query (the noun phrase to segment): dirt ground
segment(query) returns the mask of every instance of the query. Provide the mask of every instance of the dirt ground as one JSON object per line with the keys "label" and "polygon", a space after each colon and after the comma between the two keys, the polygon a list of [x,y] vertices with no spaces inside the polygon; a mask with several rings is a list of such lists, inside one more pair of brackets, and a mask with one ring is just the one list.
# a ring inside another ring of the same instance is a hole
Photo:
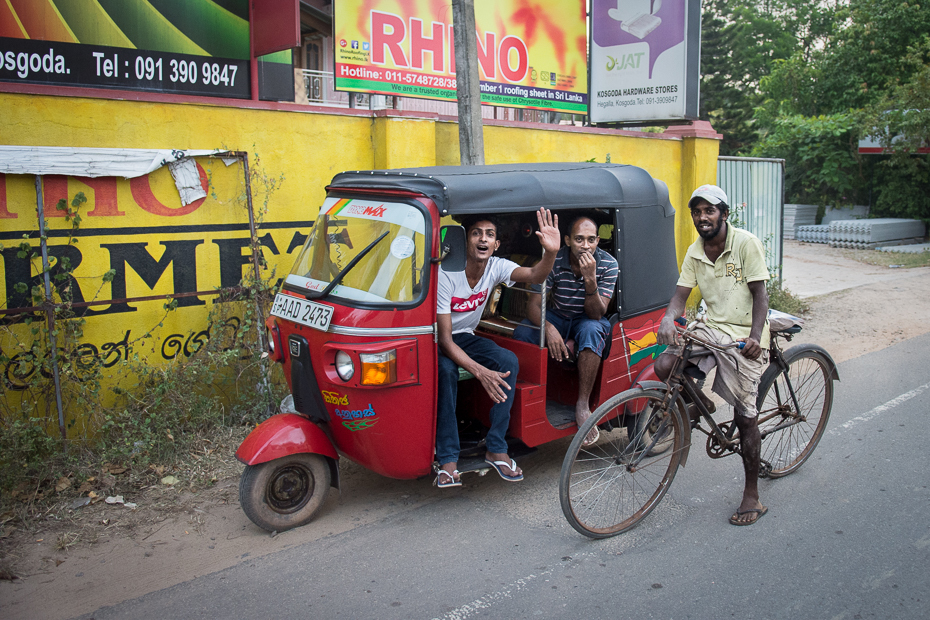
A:
{"label": "dirt ground", "polygon": [[[135,509],[102,501],[83,507],[58,506],[26,527],[0,522],[0,615],[7,620],[41,618],[52,620],[69,618],[230,567],[249,557],[257,557],[344,531],[438,500],[439,494],[428,481],[389,481],[344,460],[341,464],[343,493],[332,493],[319,517],[307,526],[273,536],[251,524],[238,505],[238,478],[241,467],[232,458],[236,443],[217,449],[229,455],[214,486],[194,493],[186,491],[183,479],[171,487],[157,482],[123,499],[136,504]],[[785,242],[784,286],[810,303],[804,330],[796,342],[814,342],[826,348],[839,363],[930,331],[930,267],[899,269],[871,266],[849,259],[847,253],[820,245]],[[110,493],[120,492],[118,475]]]}

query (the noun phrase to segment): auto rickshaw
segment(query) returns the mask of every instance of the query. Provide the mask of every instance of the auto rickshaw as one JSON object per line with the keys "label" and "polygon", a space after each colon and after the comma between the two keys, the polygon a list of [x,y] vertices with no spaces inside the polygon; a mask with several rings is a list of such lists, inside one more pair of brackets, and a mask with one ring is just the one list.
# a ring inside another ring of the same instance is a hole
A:
{"label": "auto rickshaw", "polygon": [[[324,502],[330,487],[340,488],[339,461],[345,457],[385,477],[414,480],[434,473],[438,357],[436,307],[438,270],[461,271],[465,265],[465,231],[453,221],[471,214],[493,215],[499,223],[500,255],[527,266],[541,257],[535,212],[542,206],[558,214],[563,234],[574,213],[585,212],[599,225],[599,246],[619,260],[619,279],[607,316],[613,328],[592,393],[591,409],[639,380],[660,350],[655,335],[678,277],[674,237],[674,213],[665,183],[636,166],[589,163],[538,163],[344,172],[333,177],[311,234],[277,294],[267,323],[270,359],[281,364],[293,398],[293,411],[272,416],[253,430],[235,454],[246,466],[240,482],[240,502],[246,514],[257,525],[269,531],[282,531],[308,522]],[[516,354],[520,365],[508,435],[510,454],[520,457],[540,445],[576,433],[574,410],[578,385],[576,368],[550,359],[541,329],[539,344],[514,340],[511,333],[525,316],[528,300],[536,300],[545,316],[546,295],[504,286],[492,293],[477,332]],[[482,441],[491,401],[479,383],[461,371],[457,409],[462,447],[458,470],[487,472]]]}

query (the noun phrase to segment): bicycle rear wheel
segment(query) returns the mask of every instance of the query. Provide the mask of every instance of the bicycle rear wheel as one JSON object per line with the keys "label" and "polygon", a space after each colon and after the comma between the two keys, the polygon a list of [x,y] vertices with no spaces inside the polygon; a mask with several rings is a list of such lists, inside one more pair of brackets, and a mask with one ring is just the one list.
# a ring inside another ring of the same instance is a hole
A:
{"label": "bicycle rear wheel", "polygon": [[[785,476],[797,470],[810,456],[823,435],[831,412],[833,399],[833,364],[831,360],[815,349],[801,345],[786,352],[784,357],[788,367],[786,373],[773,364],[763,375],[760,382],[757,406],[759,413],[759,429],[762,437],[761,459],[772,467],[767,473],[768,477],[775,478]],[[794,393],[794,398],[789,389],[789,381]]]}
{"label": "bicycle rear wheel", "polygon": [[[635,526],[655,508],[667,491],[677,472],[685,447],[681,414],[677,408],[667,409],[662,406],[664,391],[638,388],[626,391],[606,401],[582,424],[570,446],[563,462],[560,478],[560,501],[564,516],[576,531],[592,538],[605,538],[625,532]],[[582,447],[583,440],[594,426],[599,426],[599,440],[592,446]],[[635,423],[629,419],[633,411],[649,417],[641,423]]]}

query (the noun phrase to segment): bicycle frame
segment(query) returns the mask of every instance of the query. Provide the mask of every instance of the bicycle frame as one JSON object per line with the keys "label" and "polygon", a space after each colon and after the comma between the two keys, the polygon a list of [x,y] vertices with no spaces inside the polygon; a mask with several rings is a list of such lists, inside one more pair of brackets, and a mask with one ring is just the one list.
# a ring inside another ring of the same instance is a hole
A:
{"label": "bicycle frame", "polygon": [[[710,427],[710,431],[704,431],[700,427],[696,427],[706,434],[713,434],[719,443],[731,452],[738,451],[738,441],[732,438],[736,426],[730,426],[725,433],[713,419],[710,413],[704,405],[698,393],[698,389],[692,378],[685,373],[685,368],[692,352],[693,341],[688,338],[681,355],[677,359],[671,370],[667,383],[670,392],[676,399],[682,389]],[[690,427],[690,420],[686,420],[688,424]]]}
{"label": "bicycle frame", "polygon": [[[677,359],[672,368],[667,382],[669,402],[673,402],[683,392],[697,409],[703,419],[707,422],[709,429],[705,430],[699,426],[695,427],[705,434],[716,439],[717,445],[728,454],[712,453],[708,444],[708,452],[712,458],[719,458],[726,455],[739,453],[739,437],[735,424],[726,423],[718,424],[704,405],[699,395],[699,389],[696,385],[694,379],[685,373],[685,366],[691,355],[694,339],[688,337],[682,353]],[[777,337],[782,337],[790,341],[792,334],[772,333],[771,337],[769,366],[777,366],[780,374],[784,376],[785,382],[795,411],[800,411],[795,389],[787,372],[788,368],[777,342]],[[764,440],[769,435],[806,421],[804,416],[799,415],[774,427],[760,431],[760,439]],[[775,416],[785,414],[785,406],[779,406],[776,410],[764,417],[760,411],[758,423],[761,425]],[[778,403],[783,402],[777,382],[773,387]]]}
{"label": "bicycle frame", "polygon": [[[776,365],[780,369],[779,373],[785,377],[785,383],[788,389],[795,411],[801,411],[794,387],[787,372],[788,366],[777,343],[777,338],[780,334],[774,333],[771,336],[770,353],[771,357],[769,365]],[[774,432],[779,431],[806,420],[806,417],[800,414],[791,422],[784,423],[760,433],[761,439]],[[775,391],[776,399],[780,404],[781,396],[778,384],[776,383],[772,386]],[[778,412],[759,420],[760,424],[768,420]],[[791,334],[785,334],[780,336],[789,341],[791,340]],[[784,409],[780,405],[779,409]],[[763,412],[759,412],[760,417]]]}

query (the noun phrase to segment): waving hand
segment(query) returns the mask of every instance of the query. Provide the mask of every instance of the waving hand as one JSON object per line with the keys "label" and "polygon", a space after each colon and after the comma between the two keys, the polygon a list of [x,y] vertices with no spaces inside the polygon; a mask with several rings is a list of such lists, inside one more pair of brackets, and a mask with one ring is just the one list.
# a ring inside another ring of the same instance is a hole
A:
{"label": "waving hand", "polygon": [[538,222],[539,229],[536,233],[542,246],[545,251],[555,253],[560,249],[561,242],[560,233],[558,227],[558,216],[553,214],[547,209],[542,208],[536,213]]}

